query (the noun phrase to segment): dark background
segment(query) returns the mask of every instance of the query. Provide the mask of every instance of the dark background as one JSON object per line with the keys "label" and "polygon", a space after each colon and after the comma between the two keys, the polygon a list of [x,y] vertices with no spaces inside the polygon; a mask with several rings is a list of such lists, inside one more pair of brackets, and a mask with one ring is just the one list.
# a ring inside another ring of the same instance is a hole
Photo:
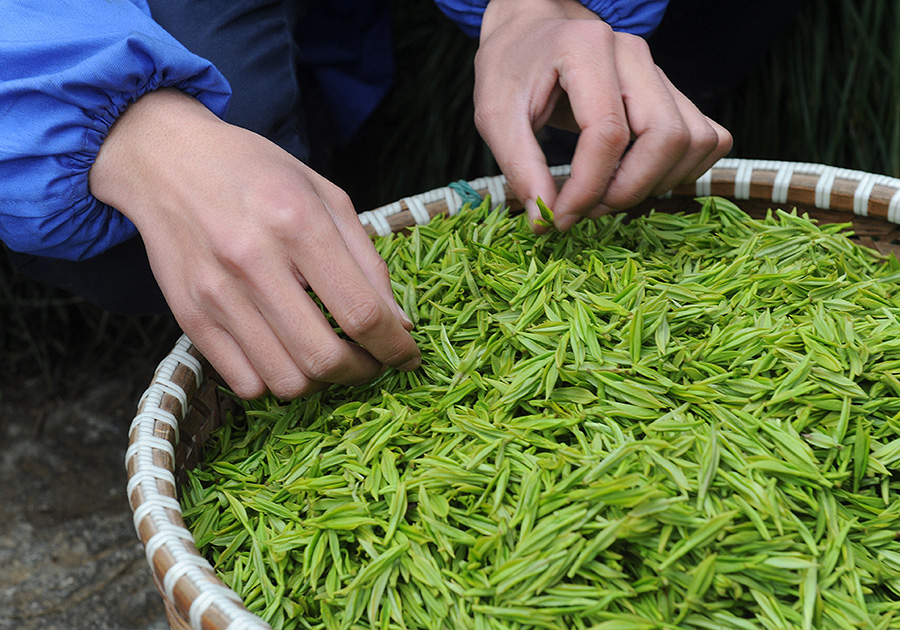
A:
{"label": "dark background", "polygon": [[[138,318],[111,316],[70,295],[41,286],[13,273],[4,259],[0,264],[0,628],[165,630],[162,607],[133,528],[125,496],[124,455],[128,428],[138,400],[156,365],[176,341],[180,331],[170,317]],[[734,157],[817,162],[900,177],[900,2],[834,0],[808,3],[755,70],[721,104],[716,115],[735,135]],[[459,180],[498,173],[492,159],[473,127],[471,98],[473,42],[457,31],[428,1],[394,0],[399,83],[356,141],[341,154],[335,179],[348,191],[361,211]]]}

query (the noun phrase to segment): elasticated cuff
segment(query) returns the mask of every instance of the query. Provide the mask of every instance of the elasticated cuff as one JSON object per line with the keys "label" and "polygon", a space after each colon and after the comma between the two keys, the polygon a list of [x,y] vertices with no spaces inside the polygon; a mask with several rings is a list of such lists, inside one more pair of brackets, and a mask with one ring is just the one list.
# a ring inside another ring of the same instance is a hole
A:
{"label": "elasticated cuff", "polygon": [[53,2],[53,8],[37,9],[34,2],[19,2],[22,6],[9,11],[0,30],[0,58],[5,60],[0,79],[0,238],[13,251],[72,260],[87,259],[135,235],[135,227],[124,215],[93,197],[88,188],[88,173],[110,128],[125,109],[143,94],[164,87],[176,87],[195,97],[220,117],[224,115],[231,92],[227,82],[211,63],[189,52],[150,19],[141,8],[128,2],[111,3],[104,0],[70,0]]}

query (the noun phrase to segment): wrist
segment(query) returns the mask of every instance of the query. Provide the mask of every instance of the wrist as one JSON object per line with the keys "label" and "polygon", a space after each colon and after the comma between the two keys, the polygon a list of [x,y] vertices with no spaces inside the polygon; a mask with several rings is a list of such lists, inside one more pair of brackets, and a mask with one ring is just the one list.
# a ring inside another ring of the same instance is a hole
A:
{"label": "wrist", "polygon": [[598,19],[597,15],[587,8],[578,0],[490,0],[485,9],[481,30],[481,38],[482,42],[501,25],[506,24],[513,20],[520,19],[538,20],[543,19]]}
{"label": "wrist", "polygon": [[111,127],[88,174],[90,191],[97,199],[118,209],[131,218],[130,211],[139,196],[147,191],[147,180],[157,172],[160,165],[171,159],[175,150],[184,146],[197,131],[197,126],[222,122],[196,99],[174,88],[164,88],[145,94],[127,107]]}

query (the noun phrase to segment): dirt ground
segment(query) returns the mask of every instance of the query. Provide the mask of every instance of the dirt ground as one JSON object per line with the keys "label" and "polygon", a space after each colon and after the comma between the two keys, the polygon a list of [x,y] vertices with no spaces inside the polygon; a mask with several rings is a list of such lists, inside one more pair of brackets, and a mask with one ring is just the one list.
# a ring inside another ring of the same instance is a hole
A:
{"label": "dirt ground", "polygon": [[0,630],[167,630],[164,610],[134,528],[126,498],[124,456],[127,445],[127,433],[139,396],[151,378],[156,359],[111,375],[79,379],[84,383],[68,393],[48,398],[40,377],[4,377],[0,385]]}

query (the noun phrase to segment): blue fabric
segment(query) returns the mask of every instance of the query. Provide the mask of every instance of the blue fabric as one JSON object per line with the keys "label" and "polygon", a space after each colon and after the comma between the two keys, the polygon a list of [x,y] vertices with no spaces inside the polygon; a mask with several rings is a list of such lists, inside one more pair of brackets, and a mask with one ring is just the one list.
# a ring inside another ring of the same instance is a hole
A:
{"label": "blue fabric", "polygon": [[444,14],[456,23],[463,32],[472,37],[478,37],[479,35],[484,12],[489,0],[435,0],[435,2]]}
{"label": "blue fabric", "polygon": [[116,210],[94,199],[88,188],[88,172],[108,131],[121,112],[142,94],[161,87],[177,87],[193,95],[219,116],[226,111],[230,90],[223,76],[207,61],[190,53],[150,19],[146,4],[140,0],[55,0],[51,4],[38,0],[4,0],[0,32],[0,238],[11,250],[73,260],[88,258],[136,235],[135,227]]}
{"label": "blue fabric", "polygon": [[359,129],[388,91],[393,82],[394,72],[389,4],[387,0],[329,0],[325,2],[314,2],[299,24],[300,30],[296,35],[301,66],[307,67],[319,84],[330,111],[335,119],[340,142],[347,142]]}
{"label": "blue fabric", "polygon": [[[595,13],[615,30],[645,37],[651,34],[661,21],[669,0],[580,0],[584,5]],[[456,23],[464,32],[473,37],[479,37],[482,17],[489,0],[434,0],[443,12]]]}
{"label": "blue fabric", "polygon": [[[226,117],[231,91],[227,79],[211,62],[189,50],[152,19],[146,0],[3,0],[0,24],[0,239],[14,252],[79,261],[99,254],[137,234],[133,224],[122,214],[92,197],[88,187],[88,172],[109,129],[125,108],[146,92],[162,87],[176,87],[196,97],[220,117]],[[312,34],[294,33],[299,44],[298,61],[312,68],[344,139],[356,130],[385,92],[393,77],[385,0],[360,5],[357,0],[336,0],[329,4],[313,4],[303,28],[313,27]],[[643,35],[653,30],[665,11],[666,0],[581,0],[615,28]],[[471,35],[477,35],[487,0],[436,0],[441,9]],[[249,90],[244,109],[259,109],[260,90]],[[276,130],[293,139],[299,124]],[[290,106],[296,93],[290,92],[282,100]],[[260,133],[277,135],[270,125]],[[287,120],[279,109],[276,122]],[[344,24],[345,30],[338,33],[334,24]],[[277,53],[287,61],[290,54]]]}
{"label": "blue fabric", "polygon": [[192,52],[212,62],[230,83],[232,95],[225,118],[227,122],[264,136],[304,162],[308,162],[310,157],[307,129],[297,77],[295,60],[297,53],[293,34],[299,15],[307,11],[307,0],[147,0],[153,20]]}

